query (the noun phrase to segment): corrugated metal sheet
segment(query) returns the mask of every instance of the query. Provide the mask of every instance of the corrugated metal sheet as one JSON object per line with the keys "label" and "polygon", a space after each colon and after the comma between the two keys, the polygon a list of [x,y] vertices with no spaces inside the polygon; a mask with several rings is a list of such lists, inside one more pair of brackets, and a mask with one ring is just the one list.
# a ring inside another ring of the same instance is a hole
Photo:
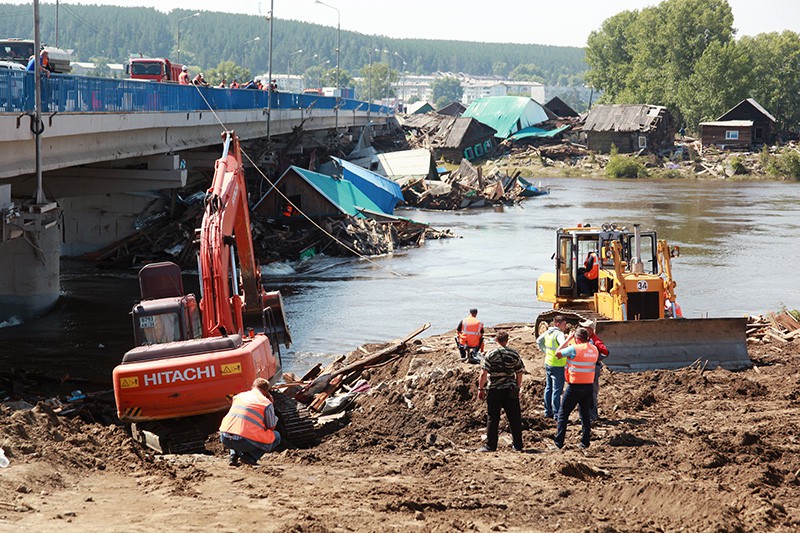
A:
{"label": "corrugated metal sheet", "polygon": [[496,137],[506,138],[521,129],[547,121],[549,116],[542,106],[531,98],[508,96],[498,96],[496,97],[486,97],[475,100],[467,109],[461,117],[471,117],[486,125],[491,127],[497,131]]}
{"label": "corrugated metal sheet", "polygon": [[433,178],[435,175],[435,168],[431,153],[426,149],[416,149],[407,151],[391,152],[378,154],[379,164],[378,173],[385,176],[394,181],[401,179],[410,179]]}
{"label": "corrugated metal sheet", "polygon": [[698,125],[703,126],[731,127],[751,127],[755,124],[750,120],[731,120],[729,121],[720,121],[702,122]]}
{"label": "corrugated metal sheet", "polygon": [[550,130],[546,130],[535,127],[529,127],[519,131],[508,138],[514,140],[528,138],[551,138],[568,129],[572,126],[570,125],[566,125]]}
{"label": "corrugated metal sheet", "polygon": [[289,172],[295,172],[329,201],[342,213],[363,218],[362,209],[370,211],[383,212],[374,202],[349,181],[335,178],[291,165],[281,177],[281,179]]}
{"label": "corrugated metal sheet", "polygon": [[664,106],[654,106],[643,104],[617,104],[613,105],[598,105],[592,108],[587,117],[582,131],[589,131],[602,132],[606,131],[625,132],[648,132],[657,125],[663,113],[668,112]]}
{"label": "corrugated metal sheet", "polygon": [[396,205],[404,199],[400,186],[396,183],[357,165],[338,158],[331,157],[342,169],[342,177],[354,185],[377,205],[383,213],[392,214]]}

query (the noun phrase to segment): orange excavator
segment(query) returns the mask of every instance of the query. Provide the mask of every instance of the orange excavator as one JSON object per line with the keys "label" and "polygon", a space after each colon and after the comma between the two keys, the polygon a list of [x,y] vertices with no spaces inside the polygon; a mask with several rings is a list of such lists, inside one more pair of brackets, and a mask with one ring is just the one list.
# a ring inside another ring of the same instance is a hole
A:
{"label": "orange excavator", "polygon": [[[129,425],[134,439],[161,453],[174,453],[201,451],[208,433],[215,431],[220,418],[229,407],[232,395],[249,389],[255,378],[261,377],[275,383],[281,374],[280,341],[288,346],[291,341],[280,292],[266,292],[261,283],[260,271],[254,255],[244,173],[238,139],[233,132],[223,132],[223,156],[216,161],[214,179],[205,197],[205,212],[199,232],[200,245],[198,259],[201,298],[199,304],[193,294],[184,294],[180,267],[169,262],[146,265],[139,273],[141,300],[132,309],[135,348],[128,351],[112,373],[118,418]],[[304,447],[313,441],[313,425],[304,408],[288,397],[275,393],[275,405],[287,442]],[[246,318],[258,323],[258,331],[245,325]]]}

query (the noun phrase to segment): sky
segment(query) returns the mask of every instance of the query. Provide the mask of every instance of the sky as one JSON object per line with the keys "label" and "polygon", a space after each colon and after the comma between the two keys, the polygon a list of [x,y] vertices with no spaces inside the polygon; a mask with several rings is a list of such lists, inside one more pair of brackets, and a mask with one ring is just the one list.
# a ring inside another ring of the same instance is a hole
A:
{"label": "sky", "polygon": [[[341,17],[341,28],[370,35],[382,35],[395,38],[420,38],[491,42],[529,43],[583,47],[590,32],[599,28],[605,19],[621,11],[657,5],[658,1],[634,0],[569,0],[560,2],[536,0],[328,0],[324,2],[338,9]],[[754,35],[765,32],[789,30],[800,33],[800,0],[729,0],[734,16],[734,27],[738,29],[738,35]],[[195,9],[199,11],[218,11],[266,16],[270,9],[270,0],[191,0],[103,0],[96,2],[76,2],[64,0],[65,4],[103,4],[133,7],[153,7],[166,13],[174,9]],[[276,19],[292,19],[336,27],[337,12],[312,0],[273,0]]]}

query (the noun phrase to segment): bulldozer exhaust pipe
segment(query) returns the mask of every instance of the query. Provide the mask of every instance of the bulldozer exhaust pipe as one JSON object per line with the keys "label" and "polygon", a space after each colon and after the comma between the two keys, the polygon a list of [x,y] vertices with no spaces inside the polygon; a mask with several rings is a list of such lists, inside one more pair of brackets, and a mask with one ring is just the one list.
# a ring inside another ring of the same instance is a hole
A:
{"label": "bulldozer exhaust pipe", "polygon": [[634,258],[631,265],[631,271],[636,274],[640,274],[644,273],[644,266],[641,259],[641,245],[640,224],[634,224]]}

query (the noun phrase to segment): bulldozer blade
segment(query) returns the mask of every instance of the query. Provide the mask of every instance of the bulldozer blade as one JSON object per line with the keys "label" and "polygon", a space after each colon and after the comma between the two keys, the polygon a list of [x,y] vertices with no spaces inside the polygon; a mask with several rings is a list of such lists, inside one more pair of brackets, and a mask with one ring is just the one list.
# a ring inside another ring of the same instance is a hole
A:
{"label": "bulldozer blade", "polygon": [[598,321],[597,333],[609,350],[609,356],[603,363],[614,371],[634,372],[658,369],[674,369],[688,366],[699,361],[710,370],[719,366],[729,370],[743,369],[753,365],[747,353],[746,336],[746,318],[682,319],[678,318],[632,321]]}

